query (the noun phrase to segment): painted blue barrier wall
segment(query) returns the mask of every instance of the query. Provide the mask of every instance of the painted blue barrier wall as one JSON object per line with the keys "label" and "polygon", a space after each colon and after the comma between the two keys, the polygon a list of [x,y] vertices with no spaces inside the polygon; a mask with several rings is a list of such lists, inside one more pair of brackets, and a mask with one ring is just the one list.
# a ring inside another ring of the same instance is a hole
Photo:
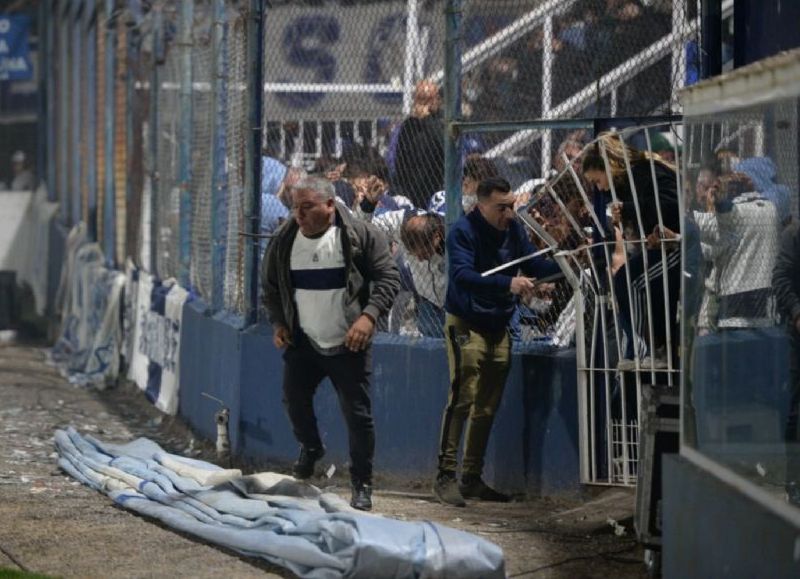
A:
{"label": "painted blue barrier wall", "polygon": [[[240,399],[241,347],[240,332],[235,320],[223,316],[211,317],[206,315],[206,306],[201,300],[194,300],[184,305],[183,311],[179,360],[180,368],[179,412],[202,436],[212,440],[216,440],[216,427],[214,415],[221,405],[202,394],[205,393],[223,401],[230,410],[230,424],[237,425],[240,419]],[[230,428],[232,449],[239,444],[237,428]]]}
{"label": "painted blue barrier wall", "polygon": [[[180,414],[205,437],[216,437],[213,416],[218,404],[202,396],[202,391],[224,400],[231,410],[232,449],[243,456],[289,464],[299,452],[282,404],[282,354],[273,347],[270,327],[258,324],[240,332],[235,320],[204,316],[201,302],[185,305],[181,341]],[[575,353],[570,350],[553,353],[530,353],[516,352],[487,457],[486,477],[509,490],[548,493],[575,489],[579,484]],[[374,347],[372,397],[377,432],[375,472],[404,477],[432,477],[435,472],[440,421],[447,397],[448,369],[442,342],[430,339],[412,340],[390,335],[378,335]],[[328,458],[341,466],[347,462],[347,433],[333,388],[327,380],[321,384],[315,402],[321,435],[328,449]]]}

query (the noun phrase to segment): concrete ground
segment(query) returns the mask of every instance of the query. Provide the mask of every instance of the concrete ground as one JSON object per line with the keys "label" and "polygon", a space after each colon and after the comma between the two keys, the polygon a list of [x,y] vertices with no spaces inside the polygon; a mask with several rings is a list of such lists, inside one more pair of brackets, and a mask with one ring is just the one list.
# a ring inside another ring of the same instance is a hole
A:
{"label": "concrete ground", "polygon": [[[293,577],[291,573],[254,558],[246,557],[179,533],[115,506],[109,499],[64,475],[57,467],[52,438],[55,429],[69,426],[106,440],[123,442],[142,435],[154,439],[170,452],[214,460],[211,444],[197,440],[181,420],[161,415],[131,384],[100,392],[72,385],[44,362],[44,351],[34,347],[0,346],[0,522],[0,570],[13,569],[63,577]],[[448,508],[433,501],[427,481],[400,481],[379,479],[375,500],[376,512],[406,520],[428,519],[477,534],[503,547],[509,577],[554,578],[645,578],[641,548],[636,544],[630,522],[633,511],[633,492],[625,489],[588,489],[580,496],[549,497],[503,504],[474,503],[465,509]],[[346,480],[337,475],[327,485],[348,497]],[[608,519],[620,522],[616,534]]]}

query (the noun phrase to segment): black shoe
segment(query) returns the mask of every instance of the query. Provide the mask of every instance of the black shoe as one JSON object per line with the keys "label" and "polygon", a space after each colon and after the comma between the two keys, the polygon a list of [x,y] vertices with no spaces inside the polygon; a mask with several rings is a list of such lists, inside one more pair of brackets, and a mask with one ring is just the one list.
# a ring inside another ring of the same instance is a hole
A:
{"label": "black shoe", "polygon": [[461,493],[454,473],[447,471],[443,471],[438,474],[433,486],[433,493],[436,498],[444,504],[459,507],[465,507],[466,503]]}
{"label": "black shoe", "polygon": [[309,448],[302,446],[298,460],[294,464],[292,470],[294,478],[302,480],[310,478],[314,473],[315,463],[325,455],[325,447]]}
{"label": "black shoe", "polygon": [[464,498],[472,499],[476,499],[493,502],[511,502],[510,496],[495,490],[488,486],[479,476],[475,477],[471,476],[464,476],[459,487],[459,491]]}
{"label": "black shoe", "polygon": [[372,493],[372,487],[371,485],[358,482],[352,482],[352,492],[350,504],[353,508],[363,511],[371,511],[373,506],[371,497]]}

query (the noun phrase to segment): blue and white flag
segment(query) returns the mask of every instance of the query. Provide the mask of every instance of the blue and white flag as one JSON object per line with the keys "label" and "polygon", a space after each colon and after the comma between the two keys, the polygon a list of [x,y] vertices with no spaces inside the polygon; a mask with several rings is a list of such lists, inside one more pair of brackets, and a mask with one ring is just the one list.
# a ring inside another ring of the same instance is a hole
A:
{"label": "blue and white flag", "polygon": [[128,377],[144,391],[146,396],[157,408],[170,415],[177,414],[179,398],[179,367],[178,360],[183,307],[190,294],[172,281],[162,283],[144,272],[129,270],[130,285],[136,288],[131,297],[134,302],[127,310],[132,318],[130,324],[132,335]]}
{"label": "blue and white flag", "polygon": [[33,75],[33,68],[29,53],[29,40],[30,18],[26,15],[18,15],[0,14],[0,81],[31,80]]}

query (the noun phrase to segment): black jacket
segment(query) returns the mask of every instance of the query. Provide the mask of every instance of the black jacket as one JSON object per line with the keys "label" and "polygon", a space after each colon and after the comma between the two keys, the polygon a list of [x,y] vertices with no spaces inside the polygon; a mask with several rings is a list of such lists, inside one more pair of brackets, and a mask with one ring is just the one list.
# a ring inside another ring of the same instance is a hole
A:
{"label": "black jacket", "polygon": [[[636,191],[645,236],[650,234],[658,223],[658,207],[655,203],[658,201],[664,226],[675,232],[680,232],[680,214],[678,202],[677,180],[675,171],[659,162],[654,162],[656,179],[658,190],[658,199],[656,196],[650,160],[632,163],[631,172]],[[615,182],[617,196],[623,204],[622,211],[622,220],[624,225],[632,227],[638,235],[639,229],[632,192],[627,173],[621,186]]]}
{"label": "black jacket", "polygon": [[785,228],[781,236],[779,253],[776,260],[772,280],[773,292],[777,299],[778,307],[787,318],[788,324],[795,333],[794,322],[800,314],[800,227],[797,222],[793,224]]}
{"label": "black jacket", "polygon": [[[341,229],[343,251],[347,273],[347,291],[345,297],[345,318],[351,325],[363,312],[376,320],[391,309],[394,299],[400,288],[400,275],[394,260],[391,256],[385,236],[372,225],[353,218],[347,210],[336,205],[336,223]],[[281,325],[287,327],[293,336],[297,331],[297,320],[290,268],[291,250],[299,227],[292,216],[281,227],[268,245],[261,269],[261,282],[263,290],[263,301],[273,326]]]}
{"label": "black jacket", "polygon": [[400,193],[408,197],[417,208],[426,209],[432,195],[444,188],[444,130],[441,118],[437,115],[430,115],[423,118],[410,117],[402,123],[398,137],[396,156],[396,179]]}

